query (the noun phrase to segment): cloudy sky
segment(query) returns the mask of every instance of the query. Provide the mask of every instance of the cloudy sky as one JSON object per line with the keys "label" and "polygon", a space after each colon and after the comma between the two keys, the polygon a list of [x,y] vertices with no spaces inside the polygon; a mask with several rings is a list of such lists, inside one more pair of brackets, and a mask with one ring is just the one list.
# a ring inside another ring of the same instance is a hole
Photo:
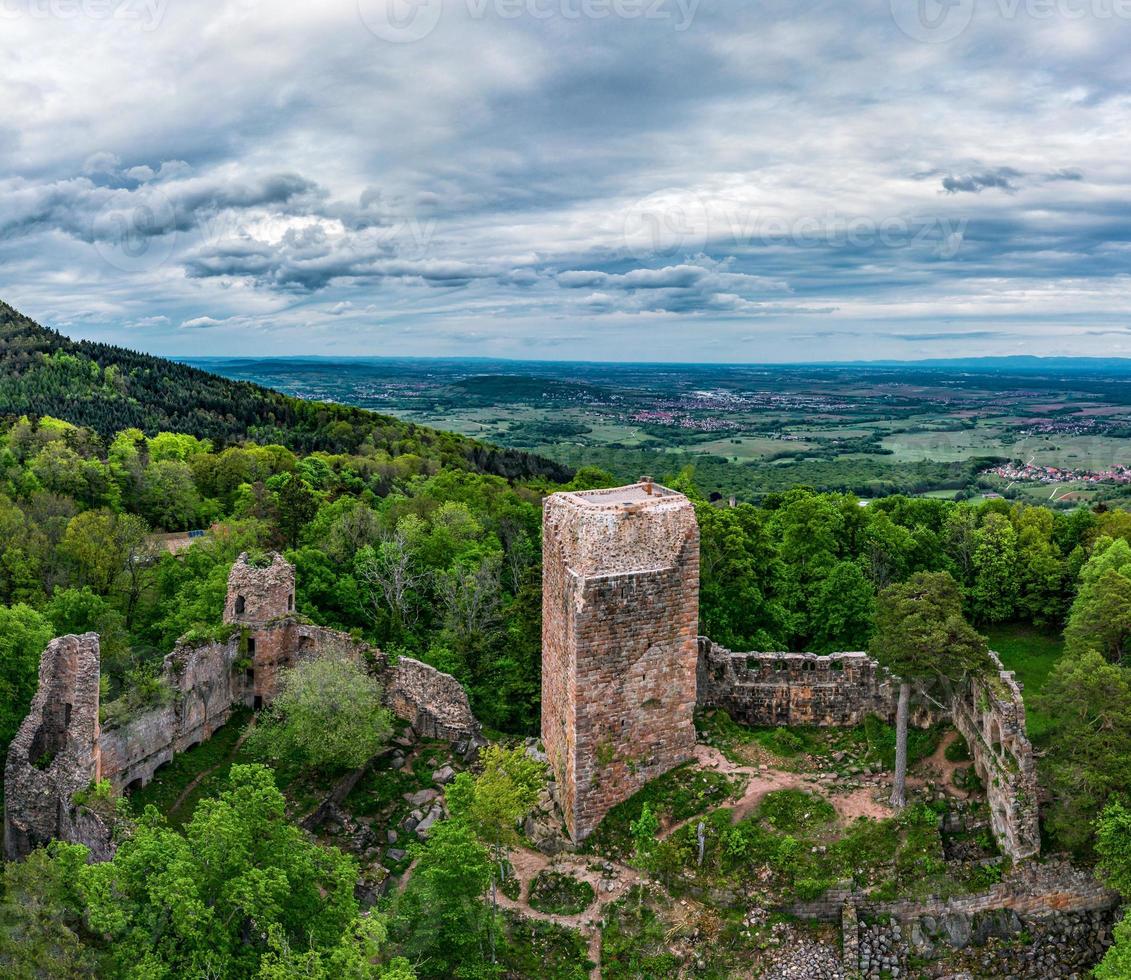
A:
{"label": "cloudy sky", "polygon": [[780,0],[0,0],[0,297],[61,331],[164,354],[462,354],[571,359],[766,361],[1025,353],[1131,355],[1131,0]]}

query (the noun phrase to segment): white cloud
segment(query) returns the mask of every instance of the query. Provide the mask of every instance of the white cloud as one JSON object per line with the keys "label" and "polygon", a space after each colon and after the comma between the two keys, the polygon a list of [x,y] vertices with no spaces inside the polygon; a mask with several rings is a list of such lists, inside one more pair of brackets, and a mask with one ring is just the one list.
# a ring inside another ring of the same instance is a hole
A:
{"label": "white cloud", "polygon": [[722,357],[752,343],[764,357],[846,356],[867,335],[878,357],[918,334],[933,351],[1010,349],[1026,338],[1096,353],[1126,317],[1126,250],[1131,239],[1131,69],[1125,56],[1129,22],[1085,17],[1066,24],[986,13],[947,44],[918,43],[899,31],[885,2],[866,8],[834,4],[699,5],[686,31],[660,19],[475,18],[466,3],[450,1],[434,30],[417,43],[391,45],[364,29],[354,4],[164,4],[153,22],[5,17],[7,56],[0,65],[0,253],[7,300],[56,325],[158,351],[192,353],[207,329],[211,351],[322,351],[330,333],[343,352],[444,353],[483,343],[495,354],[582,349],[595,356],[639,357],[642,326],[656,355],[697,357],[707,337]]}

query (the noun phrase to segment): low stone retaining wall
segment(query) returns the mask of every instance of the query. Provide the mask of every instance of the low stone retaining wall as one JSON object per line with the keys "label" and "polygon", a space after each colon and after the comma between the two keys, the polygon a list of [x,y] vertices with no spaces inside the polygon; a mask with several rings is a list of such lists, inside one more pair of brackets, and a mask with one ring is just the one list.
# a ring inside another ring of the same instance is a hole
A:
{"label": "low stone retaining wall", "polygon": [[698,704],[700,708],[722,708],[736,721],[750,726],[850,726],[860,724],[871,714],[891,721],[894,717],[898,687],[889,673],[864,652],[835,653],[825,656],[808,653],[735,653],[703,637],[699,637]]}
{"label": "low stone retaining wall", "polygon": [[[824,656],[807,653],[735,653],[700,636],[697,672],[697,704],[700,709],[723,709],[737,722],[753,726],[848,726],[860,724],[871,714],[893,722],[900,679],[862,652],[836,653]],[[944,712],[920,697],[911,723],[923,726],[945,716],[967,740],[976,771],[985,785],[992,830],[1002,852],[1015,860],[1037,855],[1040,846],[1036,770],[1031,745],[1025,733],[1025,713],[1019,685],[994,654],[991,674],[964,684],[947,698]]]}
{"label": "low stone retaining wall", "polygon": [[864,979],[907,975],[909,961],[917,964],[918,975],[926,977],[952,977],[966,970],[978,978],[1085,976],[1112,942],[1112,927],[1118,915],[1119,897],[1086,872],[1061,861],[1043,865],[1028,863],[1013,870],[1004,881],[982,892],[947,899],[877,903],[859,899],[846,902],[842,911],[845,966],[855,968]]}

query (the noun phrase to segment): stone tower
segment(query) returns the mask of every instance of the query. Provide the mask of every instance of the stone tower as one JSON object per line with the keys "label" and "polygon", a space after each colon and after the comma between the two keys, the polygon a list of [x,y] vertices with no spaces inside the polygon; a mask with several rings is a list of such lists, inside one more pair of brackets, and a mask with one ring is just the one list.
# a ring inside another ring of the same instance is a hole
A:
{"label": "stone tower", "polygon": [[247,705],[257,709],[270,702],[277,693],[280,672],[293,665],[298,654],[287,626],[295,611],[295,568],[279,554],[272,552],[263,563],[249,561],[247,553],[240,554],[229,574],[224,619],[227,623],[241,626],[241,655],[246,664],[242,680]]}
{"label": "stone tower", "polygon": [[294,612],[295,575],[293,567],[280,554],[271,552],[268,563],[261,565],[250,561],[247,553],[241,554],[229,573],[224,620],[228,624],[261,625]]}
{"label": "stone tower", "polygon": [[38,687],[28,713],[9,747],[5,770],[5,858],[17,861],[54,838],[87,844],[98,861],[110,855],[109,832],[95,814],[74,804],[73,796],[100,778],[99,729],[99,696],[100,650],[97,633],[59,637],[50,642],[40,658]]}
{"label": "stone tower", "polygon": [[685,496],[643,478],[640,483],[615,489],[551,494],[545,501],[543,520],[543,604],[542,735],[547,754],[556,775],[567,827],[576,841],[587,836],[611,807],[632,795],[648,781],[692,757],[695,740],[693,715],[696,699],[699,566],[699,534],[693,506]]}

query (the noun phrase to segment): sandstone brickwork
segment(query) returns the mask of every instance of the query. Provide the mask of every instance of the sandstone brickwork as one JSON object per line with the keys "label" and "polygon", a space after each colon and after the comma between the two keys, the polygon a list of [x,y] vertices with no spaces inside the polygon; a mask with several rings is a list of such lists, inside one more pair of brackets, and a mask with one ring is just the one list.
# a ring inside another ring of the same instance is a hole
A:
{"label": "sandstone brickwork", "polygon": [[952,721],[969,746],[976,771],[985,787],[993,831],[1003,852],[1016,859],[1034,856],[1040,851],[1038,791],[1035,757],[1026,732],[1025,711],[1020,688],[1012,672],[1006,670],[994,654],[995,671],[986,677],[973,680],[953,700],[950,713]]}
{"label": "sandstone brickwork", "polygon": [[626,488],[553,494],[543,504],[543,651],[542,736],[559,788],[566,825],[575,841],[587,836],[611,807],[632,795],[647,782],[693,756],[695,737],[693,719],[696,691],[699,535],[693,506],[683,495],[646,480]]}
{"label": "sandstone brickwork", "polygon": [[[871,714],[890,722],[894,721],[899,679],[865,653],[836,653],[824,656],[807,653],[734,653],[701,636],[698,642],[698,700],[700,708],[725,710],[734,720],[750,726],[848,726],[862,723]],[[1039,854],[1038,795],[1035,760],[1025,729],[1025,714],[1020,687],[993,653],[994,669],[986,678],[972,680],[955,691],[941,712],[928,706],[927,699],[919,698],[911,723],[922,725],[944,719],[951,721],[969,745],[975,769],[986,788],[993,832],[1001,851],[1016,860]]]}
{"label": "sandstone brickwork", "polygon": [[386,665],[381,673],[386,704],[396,716],[408,721],[416,732],[424,737],[455,742],[478,739],[480,727],[473,715],[464,689],[456,678],[420,661],[401,656],[395,664]]}
{"label": "sandstone brickwork", "polygon": [[95,633],[69,635],[53,639],[42,655],[39,668],[39,686],[28,713],[9,747],[5,770],[5,855],[8,860],[18,860],[55,838],[84,843],[103,856],[108,853],[109,833],[98,818],[75,804],[73,795],[88,788],[99,777],[99,639]]}
{"label": "sandstone brickwork", "polygon": [[456,679],[408,657],[391,664],[383,653],[347,634],[308,623],[294,613],[294,569],[276,554],[261,568],[242,555],[230,574],[225,619],[234,627],[227,640],[179,644],[165,658],[161,677],[166,694],[161,703],[110,729],[99,730],[99,647],[97,634],[55,638],[41,657],[38,690],[28,715],[10,747],[5,774],[5,854],[15,860],[54,838],[87,844],[98,861],[113,854],[109,831],[93,812],[73,804],[72,796],[102,778],[120,791],[148,784],[157,770],[178,754],[210,738],[240,704],[257,708],[270,703],[277,693],[282,670],[331,652],[343,654],[374,673],[382,682],[386,706],[425,737],[474,743],[481,735],[464,690]]}
{"label": "sandstone brickwork", "polygon": [[224,619],[225,623],[259,625],[294,612],[295,579],[294,568],[279,553],[271,553],[263,566],[250,560],[247,553],[242,553],[234,564],[229,575]]}
{"label": "sandstone brickwork", "polygon": [[180,643],[164,660],[162,678],[170,695],[165,702],[133,717],[117,727],[104,729],[100,736],[101,776],[120,791],[148,784],[158,768],[172,760],[174,756],[210,738],[215,731],[227,722],[234,707],[245,700],[244,675],[235,666],[239,656],[238,644],[234,639],[228,642]]}
{"label": "sandstone brickwork", "polygon": [[863,652],[845,652],[821,656],[809,653],[734,653],[704,637],[699,637],[698,700],[701,708],[725,710],[735,721],[752,726],[851,726],[860,724],[870,715],[894,721],[898,690],[889,673],[873,659]]}

